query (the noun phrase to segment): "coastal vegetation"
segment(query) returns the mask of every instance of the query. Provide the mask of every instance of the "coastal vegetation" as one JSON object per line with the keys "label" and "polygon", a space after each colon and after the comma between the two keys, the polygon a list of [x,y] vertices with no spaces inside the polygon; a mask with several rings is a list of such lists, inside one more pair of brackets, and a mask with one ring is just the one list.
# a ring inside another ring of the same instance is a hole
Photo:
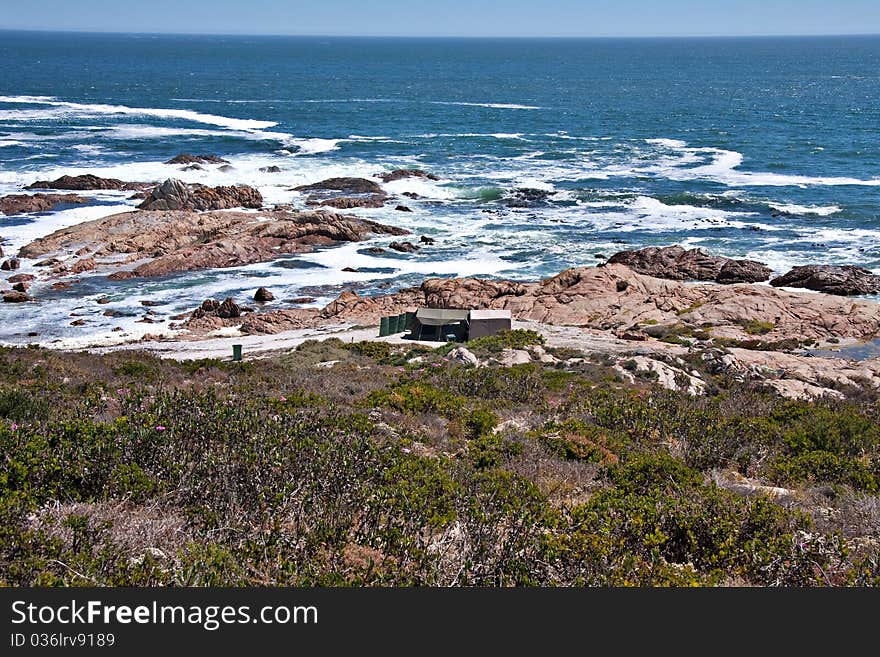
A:
{"label": "coastal vegetation", "polygon": [[[759,386],[716,376],[704,397],[661,388],[647,376],[627,382],[604,358],[567,350],[561,362],[469,367],[448,350],[329,340],[308,342],[281,356],[240,363],[211,360],[172,362],[133,352],[98,355],[28,348],[0,350],[0,439],[0,582],[7,585],[298,585],[302,586],[407,585],[863,586],[880,584],[880,406],[872,399],[785,400]],[[537,344],[539,336],[518,330],[474,345],[478,354]]]}

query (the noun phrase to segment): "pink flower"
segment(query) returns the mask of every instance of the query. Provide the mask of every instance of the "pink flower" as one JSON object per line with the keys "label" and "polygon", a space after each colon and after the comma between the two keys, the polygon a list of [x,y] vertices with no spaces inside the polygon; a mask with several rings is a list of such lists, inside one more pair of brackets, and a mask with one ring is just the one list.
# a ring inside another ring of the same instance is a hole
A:
{"label": "pink flower", "polygon": [[156,431],[165,431],[166,429],[166,427],[162,425],[158,425],[155,427]]}
{"label": "pink flower", "polygon": [[18,427],[17,423],[13,422],[10,426],[11,430],[14,431],[18,429]]}
{"label": "pink flower", "polygon": [[126,388],[121,388],[117,390],[117,394],[121,396],[124,396],[130,393],[130,389]]}
{"label": "pink flower", "polygon": [[281,395],[279,398],[279,401],[282,402],[286,402],[287,400],[285,396]]}

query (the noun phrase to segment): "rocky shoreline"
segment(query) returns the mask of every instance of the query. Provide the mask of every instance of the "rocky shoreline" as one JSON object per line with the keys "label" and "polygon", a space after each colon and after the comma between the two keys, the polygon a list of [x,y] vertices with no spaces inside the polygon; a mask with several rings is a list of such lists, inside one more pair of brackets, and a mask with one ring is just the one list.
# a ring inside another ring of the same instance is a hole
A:
{"label": "rocky shoreline", "polygon": [[[880,293],[880,276],[856,266],[803,265],[773,279],[771,268],[758,261],[715,256],[699,249],[665,246],[618,252],[596,267],[574,267],[542,281],[518,281],[471,278],[428,278],[419,286],[380,296],[361,296],[349,289],[323,308],[284,307],[267,288],[258,289],[255,309],[239,299],[207,300],[198,308],[172,318],[166,339],[201,340],[224,334],[259,336],[337,326],[376,326],[380,317],[420,307],[507,309],[518,322],[583,331],[588,342],[597,336],[615,344],[614,353],[628,352],[656,363],[661,381],[693,376],[667,361],[694,352],[738,375],[768,379],[777,391],[795,396],[838,394],[837,387],[865,385],[880,387],[879,368],[872,358],[855,365],[842,359],[811,357],[808,348],[831,347],[842,342],[872,341],[880,336],[880,306],[872,301],[845,297]],[[357,178],[333,178],[294,189],[305,195],[305,211],[282,205],[265,209],[260,191],[246,185],[211,187],[169,179],[160,184],[126,181],[83,175],[34,182],[28,189],[79,191],[99,190],[132,191],[140,202],[136,209],[63,228],[22,246],[16,255],[0,262],[11,288],[2,289],[4,303],[32,302],[32,287],[47,283],[58,289],[76,284],[72,277],[85,274],[118,280],[169,276],[199,270],[226,268],[265,262],[335,244],[361,241],[377,235],[404,236],[410,231],[335,211],[339,209],[380,207],[393,198],[378,182]],[[12,214],[47,211],[58,205],[90,202],[78,194],[15,194],[0,199],[0,211]],[[225,163],[218,156],[182,154],[167,163],[190,166]],[[436,179],[432,174],[414,169],[376,174],[383,183],[409,178]],[[387,248],[409,254],[421,248],[410,241],[392,241]],[[22,260],[33,261],[34,273],[16,273]],[[693,379],[689,387],[697,394],[706,386]],[[434,239],[421,236],[421,245],[432,246]],[[812,292],[796,292],[779,288],[803,288]]]}

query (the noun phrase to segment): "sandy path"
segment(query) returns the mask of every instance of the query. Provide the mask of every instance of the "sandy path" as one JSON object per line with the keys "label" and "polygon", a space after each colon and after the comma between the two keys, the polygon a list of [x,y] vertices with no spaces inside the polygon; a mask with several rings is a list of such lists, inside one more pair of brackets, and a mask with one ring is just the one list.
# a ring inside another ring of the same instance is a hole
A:
{"label": "sandy path", "polygon": [[[335,337],[347,342],[356,342],[366,340],[412,345],[421,344],[437,348],[440,343],[403,339],[402,334],[378,338],[378,327],[364,328],[346,324],[340,324],[311,329],[298,329],[271,335],[227,335],[194,340],[173,340],[145,341],[102,347],[90,347],[87,351],[103,353],[125,350],[146,351],[160,357],[181,360],[205,358],[231,358],[233,344],[242,344],[243,359],[267,357],[293,349],[306,340],[313,339],[321,340]],[[592,331],[578,327],[554,326],[528,321],[513,321],[513,328],[535,330],[544,336],[548,346],[574,348],[590,352],[617,353],[639,351],[640,344],[615,338],[606,333]]]}

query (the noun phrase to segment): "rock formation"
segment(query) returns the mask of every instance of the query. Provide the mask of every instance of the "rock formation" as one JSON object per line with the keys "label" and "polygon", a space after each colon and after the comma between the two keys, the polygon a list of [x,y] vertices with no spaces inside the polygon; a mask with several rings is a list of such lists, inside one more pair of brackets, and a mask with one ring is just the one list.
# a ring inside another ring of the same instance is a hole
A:
{"label": "rock formation", "polygon": [[846,296],[870,294],[877,294],[880,290],[880,276],[874,274],[865,268],[854,266],[806,265],[795,267],[787,273],[772,280],[770,284],[776,287],[790,287],[803,288],[835,295]]}
{"label": "rock formation", "polygon": [[218,156],[206,154],[199,155],[195,155],[187,153],[182,153],[165,162],[165,164],[229,164],[228,161]]}
{"label": "rock formation", "polygon": [[245,185],[210,187],[199,185],[188,185],[172,177],[153,189],[137,208],[145,210],[194,210],[199,211],[228,209],[240,207],[258,209],[262,207],[262,196],[256,189]]}
{"label": "rock formation", "polygon": [[20,257],[36,258],[73,252],[86,248],[97,269],[118,269],[120,261],[140,262],[131,270],[116,271],[109,276],[115,280],[140,276],[159,276],[186,271],[237,266],[272,260],[284,254],[308,252],[319,246],[348,241],[361,241],[374,234],[400,235],[407,234],[405,230],[354,217],[326,211],[245,213],[239,212],[133,211],[114,215],[65,228],[25,245],[20,251]]}
{"label": "rock formation", "polygon": [[363,178],[344,178],[332,178],[313,184],[296,187],[293,191],[308,193],[307,204],[312,206],[323,205],[343,209],[358,207],[382,207],[387,199],[387,195],[377,183]]}
{"label": "rock formation", "polygon": [[90,174],[73,176],[65,175],[53,181],[42,180],[37,181],[26,187],[26,189],[52,189],[81,191],[86,190],[141,190],[152,187],[152,183],[126,182],[116,179],[106,179]]}
{"label": "rock formation", "polygon": [[62,204],[80,204],[87,203],[88,199],[75,194],[45,194],[39,193],[34,195],[20,194],[10,195],[0,198],[0,214],[11,215],[49,211]]}
{"label": "rock formation", "polygon": [[722,283],[757,282],[766,281],[773,271],[761,263],[749,260],[737,260],[711,255],[701,249],[686,250],[678,245],[666,247],[649,247],[633,251],[622,251],[608,258],[608,264],[622,264],[628,266],[635,272],[659,278],[674,280],[716,281]]}
{"label": "rock formation", "polygon": [[435,175],[419,169],[400,169],[389,172],[384,172],[376,175],[385,183],[393,182],[397,180],[409,178],[420,178],[435,181],[439,180],[439,177]]}
{"label": "rock formation", "polygon": [[268,302],[274,300],[274,296],[271,291],[264,287],[259,287],[256,291],[253,298],[255,302],[256,301],[262,303]]}

